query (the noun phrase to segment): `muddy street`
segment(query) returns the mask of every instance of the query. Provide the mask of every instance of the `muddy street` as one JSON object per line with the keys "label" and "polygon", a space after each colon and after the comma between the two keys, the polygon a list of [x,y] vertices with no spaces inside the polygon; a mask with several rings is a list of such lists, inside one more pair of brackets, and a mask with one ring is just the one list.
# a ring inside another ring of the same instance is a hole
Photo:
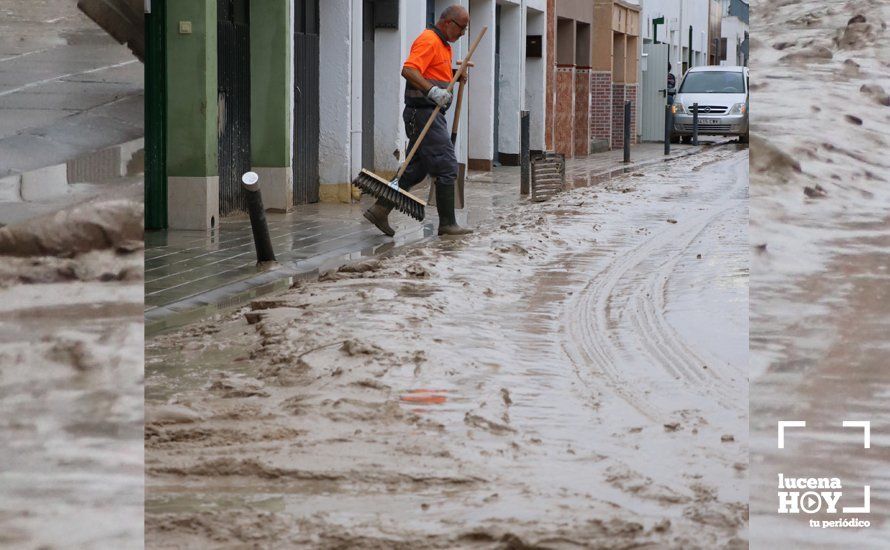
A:
{"label": "muddy street", "polygon": [[[780,2],[752,1],[752,74],[759,74],[755,88],[752,78],[751,209],[752,270],[751,289],[751,469],[752,548],[774,548],[778,544],[826,548],[886,548],[890,526],[887,508],[890,491],[887,398],[890,385],[887,364],[888,312],[890,308],[887,273],[890,262],[890,183],[886,153],[890,116],[890,33],[890,5],[885,1],[844,1],[784,0]],[[870,487],[870,513],[777,514],[777,480],[779,475],[837,477],[842,484],[841,506],[863,507],[865,485]],[[794,432],[784,449],[777,449],[778,420],[806,421],[807,427]],[[855,518],[870,522],[869,528],[812,528],[808,520],[826,521]],[[871,421],[871,447],[863,448],[863,430],[842,427],[845,420]]]}
{"label": "muddy street", "polygon": [[[0,465],[0,548],[140,548],[143,535],[143,358],[144,354],[142,208],[137,199],[100,199],[0,229]],[[139,198],[142,189],[131,190]]]}
{"label": "muddy street", "polygon": [[233,312],[146,341],[146,542],[150,548],[218,547],[234,545],[388,548],[495,548],[523,544],[553,547],[745,547],[747,543],[748,322],[747,149],[731,143],[589,187],[578,188],[546,203],[526,203],[504,208],[464,240],[429,240],[346,267]]}

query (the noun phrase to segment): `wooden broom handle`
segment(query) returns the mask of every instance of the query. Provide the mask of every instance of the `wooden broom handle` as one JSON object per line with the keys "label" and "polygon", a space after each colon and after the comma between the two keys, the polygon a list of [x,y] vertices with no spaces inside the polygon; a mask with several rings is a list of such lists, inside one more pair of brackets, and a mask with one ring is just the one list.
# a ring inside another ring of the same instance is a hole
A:
{"label": "wooden broom handle", "polygon": [[[436,117],[441,110],[441,106],[437,105],[418,137],[409,153],[397,173],[395,179],[399,179],[403,174],[427,133]],[[466,70],[469,61],[479,43],[487,31],[487,25],[481,31],[472,44],[457,72],[453,76],[446,90],[450,93],[453,89],[455,83]]]}
{"label": "wooden broom handle", "polygon": [[451,134],[451,138],[452,144],[456,143],[458,128],[465,85],[464,83],[460,83],[458,89],[458,94],[457,101],[454,113],[454,116]]}

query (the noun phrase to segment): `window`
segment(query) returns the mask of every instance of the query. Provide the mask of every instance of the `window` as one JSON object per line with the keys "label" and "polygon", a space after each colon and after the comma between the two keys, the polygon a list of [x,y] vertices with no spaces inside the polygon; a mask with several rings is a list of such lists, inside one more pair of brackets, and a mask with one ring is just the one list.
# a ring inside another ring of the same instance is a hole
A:
{"label": "window", "polygon": [[744,77],[741,72],[719,71],[704,71],[702,72],[691,72],[687,74],[678,93],[745,93]]}

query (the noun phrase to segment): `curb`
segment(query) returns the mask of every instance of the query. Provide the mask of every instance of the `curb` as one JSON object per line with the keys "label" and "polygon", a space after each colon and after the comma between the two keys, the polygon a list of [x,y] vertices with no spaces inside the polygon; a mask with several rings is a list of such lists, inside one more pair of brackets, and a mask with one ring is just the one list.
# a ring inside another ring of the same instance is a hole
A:
{"label": "curb", "polygon": [[[278,266],[269,271],[235,282],[162,306],[155,307],[145,312],[145,336],[149,338],[211,316],[242,307],[258,297],[286,290],[296,282],[312,282],[318,280],[323,270],[336,269],[347,264],[352,260],[334,262],[321,266],[299,266],[301,262]],[[725,145],[734,141],[730,139],[713,142],[660,158],[656,158],[620,166],[590,176],[602,178],[619,176],[637,169],[694,155],[715,146]],[[399,249],[401,246],[390,247],[370,257],[378,257]],[[410,243],[415,244],[432,238],[428,237]]]}
{"label": "curb", "polygon": [[156,307],[145,312],[145,336],[148,338],[156,335],[244,305],[258,297],[286,290],[296,282],[311,282],[317,280],[320,274],[318,269],[301,270],[295,267],[278,266],[267,272],[233,283],[163,306]]}

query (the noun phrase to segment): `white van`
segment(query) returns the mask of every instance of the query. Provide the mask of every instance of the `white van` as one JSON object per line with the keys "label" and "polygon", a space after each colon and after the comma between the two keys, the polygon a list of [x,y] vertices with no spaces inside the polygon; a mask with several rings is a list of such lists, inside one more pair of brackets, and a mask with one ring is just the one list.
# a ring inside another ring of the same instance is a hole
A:
{"label": "white van", "polygon": [[673,143],[691,140],[693,129],[693,104],[698,103],[699,122],[698,135],[731,135],[739,136],[739,142],[747,143],[749,132],[749,72],[747,67],[735,66],[702,66],[689,69],[681,81],[672,106],[673,120],[671,139]]}

